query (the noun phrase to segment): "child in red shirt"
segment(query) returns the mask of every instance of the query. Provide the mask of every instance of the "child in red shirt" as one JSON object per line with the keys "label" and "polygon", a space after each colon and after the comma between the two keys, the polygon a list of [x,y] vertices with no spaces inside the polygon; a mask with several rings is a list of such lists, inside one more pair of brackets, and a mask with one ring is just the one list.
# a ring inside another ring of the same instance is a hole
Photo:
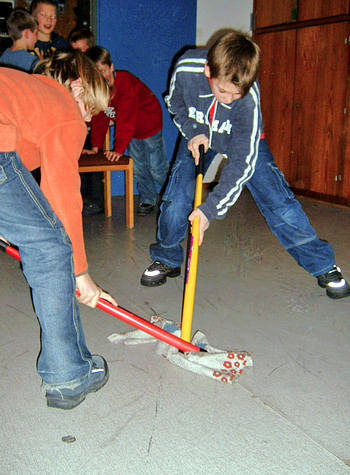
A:
{"label": "child in red shirt", "polygon": [[137,214],[142,215],[148,214],[153,211],[157,200],[157,186],[162,187],[167,176],[169,164],[166,159],[165,149],[162,134],[162,112],[159,102],[152,92],[137,78],[127,71],[115,71],[109,52],[102,47],[96,46],[91,48],[86,52],[87,56],[93,60],[111,88],[111,97],[107,111],[102,112],[93,118],[91,124],[91,140],[92,150],[86,153],[95,153],[102,148],[111,119],[115,123],[114,150],[104,153],[110,161],[116,161],[125,153],[126,149],[133,160],[134,166],[134,174],[140,196]]}

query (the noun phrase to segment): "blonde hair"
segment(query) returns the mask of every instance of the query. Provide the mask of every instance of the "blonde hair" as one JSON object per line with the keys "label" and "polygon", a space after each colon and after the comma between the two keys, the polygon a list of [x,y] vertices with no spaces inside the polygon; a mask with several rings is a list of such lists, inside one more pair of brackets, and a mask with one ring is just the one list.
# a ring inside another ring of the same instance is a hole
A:
{"label": "blonde hair", "polygon": [[53,79],[65,87],[70,91],[70,86],[73,81],[79,78],[81,79],[84,92],[81,98],[85,107],[93,116],[107,109],[110,96],[110,89],[106,81],[93,62],[81,52],[77,50],[69,53],[58,53],[50,57],[39,62],[35,68],[33,73],[42,74]]}
{"label": "blonde hair", "polygon": [[211,77],[218,78],[228,81],[240,88],[243,96],[247,93],[257,76],[260,58],[260,50],[257,44],[253,41],[249,35],[236,30],[226,32],[224,29],[222,34],[218,34],[209,44],[209,49],[207,59]]}

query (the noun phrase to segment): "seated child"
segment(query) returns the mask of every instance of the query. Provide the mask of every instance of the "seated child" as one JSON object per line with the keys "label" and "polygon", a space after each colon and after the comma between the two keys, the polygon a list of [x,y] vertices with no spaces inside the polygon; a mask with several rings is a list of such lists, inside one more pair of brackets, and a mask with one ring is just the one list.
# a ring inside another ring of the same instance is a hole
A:
{"label": "seated child", "polygon": [[57,22],[57,3],[53,0],[33,0],[30,7],[30,12],[38,23],[38,39],[35,45],[35,52],[40,59],[46,58],[52,55],[56,51],[63,52],[67,52],[71,50],[67,41],[63,38],[53,31]]}
{"label": "seated child", "polygon": [[102,148],[111,119],[115,123],[114,150],[105,152],[106,157],[111,161],[117,161],[127,149],[133,160],[134,168],[134,176],[138,187],[139,197],[139,205],[136,212],[139,215],[146,215],[153,211],[157,202],[157,186],[162,187],[166,179],[169,165],[166,158],[165,149],[162,134],[162,110],[159,102],[151,90],[136,77],[127,71],[115,71],[109,52],[100,46],[95,46],[86,51],[86,55],[95,62],[98,68],[108,83],[111,90],[111,97],[107,111],[103,112],[92,118],[91,127],[91,139],[92,151],[86,153],[95,153]]}
{"label": "seated child", "polygon": [[0,65],[13,68],[28,72],[32,72],[39,59],[34,53],[30,53],[29,51],[34,49],[38,34],[38,26],[34,18],[29,13],[27,10],[21,8],[17,8],[12,11],[7,20],[7,27],[8,33],[13,42],[12,46],[6,49],[0,57]]}
{"label": "seated child", "polygon": [[89,28],[81,28],[72,31],[69,36],[69,41],[70,45],[73,50],[79,50],[84,53],[90,48],[95,45],[95,39],[93,34]]}

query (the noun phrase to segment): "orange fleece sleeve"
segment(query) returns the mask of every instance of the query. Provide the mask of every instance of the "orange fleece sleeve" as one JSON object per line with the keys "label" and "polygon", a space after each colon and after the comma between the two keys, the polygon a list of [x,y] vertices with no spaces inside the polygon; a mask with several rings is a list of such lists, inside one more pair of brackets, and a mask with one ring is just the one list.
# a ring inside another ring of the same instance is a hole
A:
{"label": "orange fleece sleeve", "polygon": [[75,276],[84,272],[88,269],[84,243],[82,219],[82,200],[80,190],[80,176],[78,170],[78,162],[83,146],[86,135],[86,128],[83,123],[73,120],[59,126],[51,128],[41,139],[39,146],[41,158],[41,189],[55,213],[62,223],[71,241],[73,249],[73,257]]}

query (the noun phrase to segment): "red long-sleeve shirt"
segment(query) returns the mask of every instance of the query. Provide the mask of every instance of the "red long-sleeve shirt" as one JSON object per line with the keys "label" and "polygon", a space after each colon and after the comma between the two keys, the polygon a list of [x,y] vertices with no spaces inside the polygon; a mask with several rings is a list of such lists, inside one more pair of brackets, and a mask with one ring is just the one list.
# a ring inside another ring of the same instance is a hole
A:
{"label": "red long-sleeve shirt", "polygon": [[115,121],[114,151],[123,155],[132,138],[143,139],[151,137],[157,133],[162,129],[162,111],[159,102],[155,96],[137,77],[126,71],[116,71],[114,83],[108,110],[93,117],[91,123],[91,143],[92,147],[102,148],[110,120]]}
{"label": "red long-sleeve shirt", "polygon": [[62,223],[72,243],[73,251],[74,268],[77,275],[87,270],[87,263],[84,245],[82,219],[82,201],[80,193],[80,177],[78,171],[78,162],[86,135],[87,130],[78,106],[68,90],[55,81],[44,76],[38,75],[30,75],[26,73],[2,67],[0,71],[0,152],[17,152],[24,166],[30,171],[41,166],[41,189],[51,207]]}

